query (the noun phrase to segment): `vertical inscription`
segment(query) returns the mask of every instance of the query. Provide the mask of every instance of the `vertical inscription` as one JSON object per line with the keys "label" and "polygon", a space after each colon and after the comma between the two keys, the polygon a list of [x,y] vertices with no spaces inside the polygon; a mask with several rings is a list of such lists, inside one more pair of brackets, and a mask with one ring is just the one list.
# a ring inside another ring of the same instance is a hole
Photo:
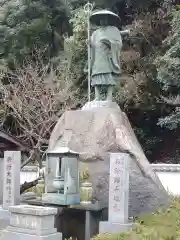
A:
{"label": "vertical inscription", "polygon": [[20,169],[21,157],[21,153],[18,151],[7,151],[5,152],[4,153],[4,170],[3,189],[3,208],[8,210],[9,206],[15,205],[20,203]]}
{"label": "vertical inscription", "polygon": [[11,205],[13,204],[12,193],[12,173],[13,175],[12,170],[12,158],[11,156],[7,156],[7,158],[4,158],[4,186],[3,199],[4,197],[3,202],[3,207],[6,208]]}
{"label": "vertical inscription", "polygon": [[128,154],[120,153],[111,153],[110,156],[110,169],[109,190],[109,221],[114,222],[125,222],[128,218],[128,201],[129,181],[129,164],[130,158]]}

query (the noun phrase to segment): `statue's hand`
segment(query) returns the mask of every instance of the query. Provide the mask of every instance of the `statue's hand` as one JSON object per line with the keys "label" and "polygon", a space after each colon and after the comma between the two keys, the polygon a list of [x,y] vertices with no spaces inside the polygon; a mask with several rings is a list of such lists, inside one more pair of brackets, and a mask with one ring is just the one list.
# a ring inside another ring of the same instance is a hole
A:
{"label": "statue's hand", "polygon": [[88,45],[91,46],[91,41],[87,39],[86,42],[87,47]]}
{"label": "statue's hand", "polygon": [[101,39],[100,41],[108,47],[112,46],[111,45],[110,41],[106,39]]}
{"label": "statue's hand", "polygon": [[[84,73],[88,73],[88,64],[86,64],[84,68]],[[91,74],[91,69],[90,72]]]}
{"label": "statue's hand", "polygon": [[86,62],[84,69],[84,73],[87,73],[88,71],[88,63]]}
{"label": "statue's hand", "polygon": [[84,68],[84,73],[88,73],[88,69],[86,68]]}

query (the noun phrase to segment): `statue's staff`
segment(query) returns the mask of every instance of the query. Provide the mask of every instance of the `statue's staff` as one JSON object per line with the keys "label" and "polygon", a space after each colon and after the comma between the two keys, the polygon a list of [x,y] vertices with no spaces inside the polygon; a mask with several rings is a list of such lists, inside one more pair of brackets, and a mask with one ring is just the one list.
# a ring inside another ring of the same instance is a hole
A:
{"label": "statue's staff", "polygon": [[88,25],[87,29],[88,39],[88,100],[90,103],[91,87],[91,57],[90,50],[91,52],[90,45],[90,17],[93,7],[93,3],[92,5],[89,1],[84,7],[84,10],[88,17]]}

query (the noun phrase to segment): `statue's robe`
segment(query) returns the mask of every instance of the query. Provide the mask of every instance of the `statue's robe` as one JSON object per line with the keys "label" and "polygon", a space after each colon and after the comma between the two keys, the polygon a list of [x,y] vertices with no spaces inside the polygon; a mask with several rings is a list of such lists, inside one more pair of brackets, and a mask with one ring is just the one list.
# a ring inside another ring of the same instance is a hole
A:
{"label": "statue's robe", "polygon": [[91,77],[92,79],[91,84],[92,86],[97,85],[115,85],[116,83],[116,78],[120,75],[121,71],[120,64],[120,56],[122,45],[122,40],[120,32],[116,27],[112,26],[108,26],[106,27],[102,27],[93,32],[91,39]]}

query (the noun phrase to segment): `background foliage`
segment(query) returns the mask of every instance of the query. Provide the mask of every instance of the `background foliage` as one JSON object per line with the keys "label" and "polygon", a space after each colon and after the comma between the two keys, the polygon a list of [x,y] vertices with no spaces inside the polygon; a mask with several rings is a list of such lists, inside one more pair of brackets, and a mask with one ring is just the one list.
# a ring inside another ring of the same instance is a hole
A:
{"label": "background foliage", "polygon": [[179,43],[180,37],[180,30],[179,26],[180,20],[180,12],[175,10],[171,13],[173,18],[171,24],[172,28],[170,34],[162,46],[166,51],[162,51],[161,55],[155,59],[155,63],[157,67],[157,81],[161,82],[162,96],[162,100],[169,105],[174,107],[168,116],[159,119],[159,125],[167,127],[171,129],[178,129],[180,122],[180,97],[179,93],[180,87],[180,77],[179,73],[180,61],[180,47]]}
{"label": "background foliage", "polygon": [[[70,31],[69,21],[68,16],[70,9],[62,0],[55,0],[51,1],[47,0],[26,0],[18,1],[12,0],[6,2],[1,8],[1,26],[0,31],[4,39],[2,39],[3,43],[1,46],[1,57],[5,59],[7,63],[9,68],[13,69],[23,64],[25,58],[31,56],[35,49],[43,52],[43,60],[48,62],[50,58],[59,54],[59,50],[63,48],[63,34]],[[34,61],[34,53],[32,57]]]}

